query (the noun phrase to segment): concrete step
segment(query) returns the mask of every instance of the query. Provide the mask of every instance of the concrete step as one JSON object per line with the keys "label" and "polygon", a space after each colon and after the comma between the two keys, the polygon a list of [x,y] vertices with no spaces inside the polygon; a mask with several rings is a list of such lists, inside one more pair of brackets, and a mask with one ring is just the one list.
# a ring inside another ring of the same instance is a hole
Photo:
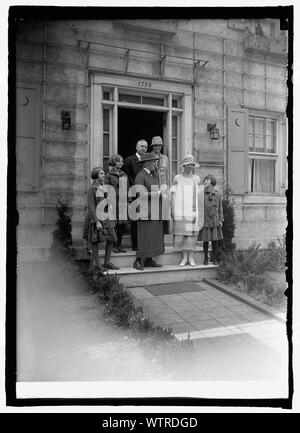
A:
{"label": "concrete step", "polygon": [[[182,258],[182,253],[178,251],[174,251],[173,247],[165,247],[165,253],[162,255],[154,259],[158,262],[163,265],[177,265],[181,262]],[[125,253],[112,253],[111,259],[112,263],[113,263],[121,268],[132,267],[136,257],[136,252],[132,251],[129,251]],[[194,251],[194,257],[196,264],[202,264],[204,259],[204,254],[202,249],[198,248]],[[104,252],[100,252],[100,260],[104,259]]]}
{"label": "concrete step", "polygon": [[160,284],[176,282],[182,282],[183,284],[187,281],[200,281],[205,278],[215,278],[217,267],[218,266],[210,264],[206,266],[202,265],[180,267],[179,265],[167,265],[160,268],[145,268],[144,271],[139,271],[132,267],[123,268],[118,270],[114,270],[108,271],[108,274],[119,276],[121,282],[127,287],[143,287],[147,285]]}

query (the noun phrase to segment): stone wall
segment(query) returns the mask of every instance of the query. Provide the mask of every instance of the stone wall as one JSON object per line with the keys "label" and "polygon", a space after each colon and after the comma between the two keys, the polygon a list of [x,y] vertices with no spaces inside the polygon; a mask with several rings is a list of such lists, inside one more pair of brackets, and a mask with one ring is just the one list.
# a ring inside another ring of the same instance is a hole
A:
{"label": "stone wall", "polygon": [[[57,195],[61,194],[68,202],[72,219],[74,239],[81,237],[82,223],[85,215],[86,193],[89,183],[90,114],[89,109],[89,70],[102,70],[125,74],[124,48],[124,28],[111,21],[69,21],[22,22],[17,37],[17,80],[24,82],[33,82],[40,86],[41,102],[40,181],[39,190],[35,192],[18,192],[18,207],[20,215],[20,238],[32,244],[44,245],[56,219],[55,203]],[[220,191],[226,183],[226,167],[227,137],[226,106],[232,104],[284,113],[286,104],[286,61],[284,56],[286,52],[286,37],[277,29],[272,38],[268,21],[262,23],[262,28],[266,36],[257,36],[251,20],[143,20],[142,26],[163,31],[162,36],[155,31],[142,39],[139,29],[130,28],[129,35],[138,38],[130,42],[130,48],[137,50],[130,56],[127,73],[160,79],[179,80],[194,85],[193,57],[209,62],[199,74],[199,81],[194,86],[194,137],[193,145],[196,158],[202,164],[199,173],[202,179],[207,172],[215,174]],[[285,203],[275,205],[255,204],[244,205],[242,197],[237,197],[237,242],[244,246],[249,240],[273,238],[283,234],[285,226]],[[164,53],[178,57],[166,63],[162,78],[159,59],[161,36],[166,43],[174,44],[164,46]],[[61,126],[61,110],[71,111],[72,130],[63,130]],[[220,132],[220,139],[215,141],[209,139],[207,128],[208,122],[215,122]],[[22,234],[22,227],[32,230],[38,226],[42,235],[31,238]],[[152,52],[151,56],[142,51]],[[129,25],[137,25],[132,20]],[[190,57],[190,61],[180,57]],[[78,40],[82,41],[78,49]]]}

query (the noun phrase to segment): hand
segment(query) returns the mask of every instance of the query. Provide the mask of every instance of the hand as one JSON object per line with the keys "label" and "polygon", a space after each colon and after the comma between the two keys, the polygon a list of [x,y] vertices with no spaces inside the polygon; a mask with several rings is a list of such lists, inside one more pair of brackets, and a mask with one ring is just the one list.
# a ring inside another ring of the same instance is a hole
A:
{"label": "hand", "polygon": [[219,222],[219,226],[222,228],[223,223],[221,222]]}
{"label": "hand", "polygon": [[96,223],[97,230],[101,230],[103,227],[100,221],[98,220]]}

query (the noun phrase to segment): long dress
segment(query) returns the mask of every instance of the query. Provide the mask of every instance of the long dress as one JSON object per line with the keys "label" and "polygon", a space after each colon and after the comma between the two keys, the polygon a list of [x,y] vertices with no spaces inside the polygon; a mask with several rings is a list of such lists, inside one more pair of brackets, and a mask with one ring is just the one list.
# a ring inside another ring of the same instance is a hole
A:
{"label": "long dress", "polygon": [[195,248],[199,231],[203,227],[204,211],[204,187],[200,183],[200,178],[196,174],[189,177],[180,174],[175,176],[171,190],[173,197],[173,211],[174,225],[173,229],[174,241],[174,249],[181,250],[185,249],[190,250]]}

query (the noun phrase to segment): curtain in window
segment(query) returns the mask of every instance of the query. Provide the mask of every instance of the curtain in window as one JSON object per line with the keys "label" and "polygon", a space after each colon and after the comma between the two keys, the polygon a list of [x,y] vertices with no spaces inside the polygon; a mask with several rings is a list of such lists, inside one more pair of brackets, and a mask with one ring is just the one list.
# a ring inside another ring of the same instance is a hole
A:
{"label": "curtain in window", "polygon": [[261,159],[251,159],[250,162],[251,184],[251,192],[266,193],[274,193],[275,177],[275,160]]}

